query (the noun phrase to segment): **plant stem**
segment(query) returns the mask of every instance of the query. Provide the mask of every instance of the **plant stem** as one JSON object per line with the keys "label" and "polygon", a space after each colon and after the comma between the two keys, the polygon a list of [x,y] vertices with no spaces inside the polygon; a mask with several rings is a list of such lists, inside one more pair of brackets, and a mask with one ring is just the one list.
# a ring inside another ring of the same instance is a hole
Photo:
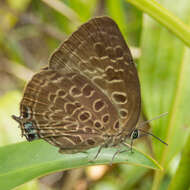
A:
{"label": "plant stem", "polygon": [[152,17],[167,28],[172,32],[179,38],[187,45],[190,47],[190,27],[189,27],[178,18],[166,9],[160,5],[160,4],[153,0],[125,0],[127,1]]}

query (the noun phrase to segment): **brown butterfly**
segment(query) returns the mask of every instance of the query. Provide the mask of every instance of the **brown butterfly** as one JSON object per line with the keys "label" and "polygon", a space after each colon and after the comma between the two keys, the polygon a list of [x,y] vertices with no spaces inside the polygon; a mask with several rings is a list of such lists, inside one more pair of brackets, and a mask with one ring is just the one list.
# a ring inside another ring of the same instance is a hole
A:
{"label": "brown butterfly", "polygon": [[102,147],[115,146],[124,143],[128,137],[134,139],[139,137],[139,130],[135,127],[138,121],[141,108],[141,101],[140,86],[137,72],[129,49],[117,25],[111,18],[105,16],[92,19],[84,24],[67,39],[53,54],[50,58],[49,65],[44,69],[34,75],[25,88],[24,95],[20,105],[20,117],[12,116],[20,124],[23,135],[30,141],[40,138],[60,148],[60,152],[67,153],[74,153],[83,151],[98,146]]}

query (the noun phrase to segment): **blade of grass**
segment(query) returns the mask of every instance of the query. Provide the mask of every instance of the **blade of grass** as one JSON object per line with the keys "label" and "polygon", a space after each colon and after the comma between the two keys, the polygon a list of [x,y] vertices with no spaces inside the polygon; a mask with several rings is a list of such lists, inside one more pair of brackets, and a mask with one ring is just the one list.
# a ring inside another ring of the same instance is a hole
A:
{"label": "blade of grass", "polygon": [[119,0],[120,1],[110,0],[108,1],[106,1],[107,6],[106,6],[108,10],[110,16],[116,21],[117,21],[118,26],[119,24],[120,30],[124,33],[126,30],[126,21],[124,12],[124,8],[122,4],[123,2]]}
{"label": "blade of grass", "polygon": [[45,3],[52,8],[59,12],[64,16],[66,17],[72,22],[76,24],[80,24],[79,23],[80,18],[79,15],[66,5],[61,1],[57,0],[52,1],[50,0],[41,0]]}
{"label": "blade of grass", "polygon": [[[184,125],[187,124],[184,122],[190,123],[188,116],[185,112],[186,106],[185,106],[188,94],[190,93],[190,90],[186,81],[189,81],[189,77],[190,69],[188,69],[188,66],[190,58],[190,53],[189,49],[185,48],[184,49],[184,55],[180,64],[179,71],[177,78],[178,78],[176,86],[177,86],[175,93],[173,104],[171,111],[171,115],[167,130],[166,132],[167,136],[167,142],[171,142],[171,146],[175,147],[174,141],[179,140],[181,135],[180,134],[180,130],[183,130]],[[161,164],[163,167],[167,167],[168,163],[168,159],[169,155],[171,155],[170,151],[171,147],[167,146],[169,147],[165,147],[163,151],[161,160]],[[160,182],[163,178],[164,172],[156,172],[154,179],[153,189],[157,190],[159,188]],[[179,121],[180,120],[184,119],[183,126],[180,125],[183,124],[178,121],[176,121],[177,117]],[[186,139],[185,137],[187,136],[189,131],[187,129],[185,133],[183,138]],[[181,112],[182,112],[182,110],[184,115],[180,115],[179,111],[181,108]],[[178,132],[176,127],[174,127],[178,125]]]}
{"label": "blade of grass", "polygon": [[[97,160],[91,162],[88,160],[92,160],[97,152],[97,148],[91,149],[85,153],[69,154],[62,154],[58,153],[57,148],[52,146],[45,142],[40,140],[31,143],[25,142],[10,145],[0,148],[0,186],[3,190],[7,190],[13,188],[26,182],[30,180],[44,175],[50,173],[62,170],[66,170],[74,168],[82,167],[92,165],[105,164],[109,164],[116,149],[110,148],[103,149],[99,156],[98,156]],[[127,151],[120,154],[114,159],[113,163],[125,163],[137,165],[153,169],[161,169],[157,162],[148,156],[135,149],[134,148],[134,153]]]}
{"label": "blade of grass", "polygon": [[185,24],[178,18],[173,14],[163,7],[157,2],[153,0],[125,0],[127,1],[149,15],[167,28],[172,32],[179,38],[187,45],[190,46],[190,27]]}
{"label": "blade of grass", "polygon": [[187,189],[190,187],[189,173],[190,169],[190,134],[188,138],[188,139],[184,148],[183,151],[180,163],[175,175],[172,180],[168,190],[172,190]]}
{"label": "blade of grass", "polygon": [[[161,121],[158,121],[159,125],[154,130],[155,134],[165,139],[169,146],[160,147],[156,141],[154,144],[155,152],[158,160],[161,160],[161,165],[166,169],[167,169],[169,161],[180,151],[184,144],[187,134],[188,133],[184,133],[183,128],[185,125],[189,125],[190,121],[188,115],[188,109],[189,109],[187,96],[190,92],[189,86],[186,81],[189,81],[189,59],[186,59],[189,49],[188,51],[180,41],[174,37],[160,25],[156,23],[145,15],[142,40],[142,58],[140,62],[140,77],[142,82],[142,95],[146,111],[151,117],[155,112],[160,113],[167,111],[169,112],[169,116],[167,118],[168,122],[163,122],[161,127]],[[164,172],[155,172],[153,188],[155,190],[159,188],[163,178]],[[170,9],[176,10],[180,9],[179,5],[174,4],[172,1],[164,1]],[[188,20],[189,14],[187,10],[183,12],[180,12],[180,16],[183,16],[185,20]],[[188,9],[188,3],[185,1],[179,3]]]}

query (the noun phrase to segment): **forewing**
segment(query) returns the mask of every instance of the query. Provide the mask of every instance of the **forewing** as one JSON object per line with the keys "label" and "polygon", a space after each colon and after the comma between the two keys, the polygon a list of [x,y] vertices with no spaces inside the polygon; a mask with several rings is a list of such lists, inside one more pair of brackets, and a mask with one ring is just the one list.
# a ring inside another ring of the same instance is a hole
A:
{"label": "forewing", "polygon": [[135,126],[139,117],[141,103],[140,96],[140,87],[136,68],[133,62],[131,54],[126,44],[118,27],[114,21],[108,17],[98,17],[100,18],[95,18],[84,24],[75,32],[61,45],[59,49],[55,51],[50,60],[49,67],[52,69],[57,70],[61,73],[68,73],[74,70],[87,78],[100,89],[103,93],[113,104],[117,112],[120,122],[126,132],[130,132]]}

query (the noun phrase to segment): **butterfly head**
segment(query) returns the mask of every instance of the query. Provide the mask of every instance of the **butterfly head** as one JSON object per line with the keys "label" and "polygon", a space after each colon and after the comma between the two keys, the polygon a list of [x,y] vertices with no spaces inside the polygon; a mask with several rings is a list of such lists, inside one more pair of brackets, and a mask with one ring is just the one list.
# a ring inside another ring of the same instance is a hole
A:
{"label": "butterfly head", "polygon": [[161,142],[162,143],[166,145],[169,145],[167,143],[162,140],[158,137],[151,133],[140,128],[138,128],[140,129],[136,128],[131,132],[130,136],[131,142],[131,147],[133,143],[133,139],[134,140],[138,138],[142,137],[146,135],[149,135],[155,138]]}
{"label": "butterfly head", "polygon": [[28,141],[32,141],[39,138],[37,132],[35,128],[35,125],[33,121],[29,121],[29,120],[22,117],[23,116],[18,117],[14,115],[13,114],[12,118],[19,123],[20,127],[22,130],[22,136],[25,136]]}
{"label": "butterfly head", "polygon": [[168,145],[167,143],[162,140],[158,137],[151,133],[143,129],[143,126],[151,121],[152,121],[159,118],[164,116],[168,114],[169,113],[166,113],[162,114],[156,117],[151,120],[150,120],[143,122],[138,126],[136,127],[138,128],[132,129],[134,130],[130,133],[131,145],[132,147],[133,141],[133,140],[144,136],[147,135],[149,135],[155,138],[161,142],[162,143],[166,145]]}

